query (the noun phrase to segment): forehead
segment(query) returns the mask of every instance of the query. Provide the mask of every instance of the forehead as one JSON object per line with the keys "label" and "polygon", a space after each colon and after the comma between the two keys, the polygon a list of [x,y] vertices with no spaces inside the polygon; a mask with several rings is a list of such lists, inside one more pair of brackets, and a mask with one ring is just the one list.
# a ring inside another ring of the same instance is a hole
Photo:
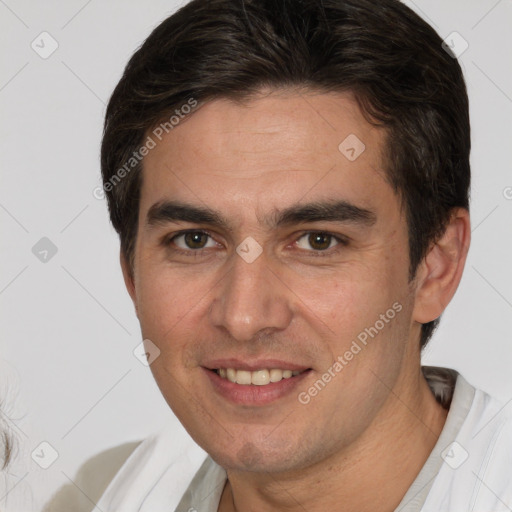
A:
{"label": "forehead", "polygon": [[287,91],[274,91],[256,96],[242,103],[226,99],[217,99],[206,103],[157,140],[153,135],[156,145],[144,159],[141,210],[147,210],[156,202],[170,198],[226,210],[233,209],[263,213],[280,205],[284,208],[301,200],[358,199],[361,207],[369,206],[392,192],[385,178],[382,155],[384,151],[385,131],[367,123],[351,93],[322,93]]}

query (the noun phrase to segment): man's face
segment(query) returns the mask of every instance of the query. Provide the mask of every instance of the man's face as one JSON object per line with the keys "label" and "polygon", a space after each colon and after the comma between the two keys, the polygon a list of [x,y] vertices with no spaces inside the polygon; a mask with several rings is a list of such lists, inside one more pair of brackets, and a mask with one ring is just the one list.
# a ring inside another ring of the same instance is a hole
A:
{"label": "man's face", "polygon": [[[150,367],[168,404],[195,440],[224,468],[275,471],[297,469],[325,459],[343,450],[394,410],[397,401],[391,395],[400,391],[418,361],[419,324],[413,321],[414,291],[408,281],[409,260],[406,222],[398,200],[383,172],[384,131],[367,124],[351,94],[302,94],[290,91],[260,96],[243,105],[226,100],[211,100],[167,134],[145,158],[132,292],[144,338],[152,341],[161,351]],[[229,372],[232,379],[260,384],[233,383],[214,370],[231,368],[245,372]],[[276,370],[303,371],[291,377]],[[248,370],[275,370],[252,373]]]}

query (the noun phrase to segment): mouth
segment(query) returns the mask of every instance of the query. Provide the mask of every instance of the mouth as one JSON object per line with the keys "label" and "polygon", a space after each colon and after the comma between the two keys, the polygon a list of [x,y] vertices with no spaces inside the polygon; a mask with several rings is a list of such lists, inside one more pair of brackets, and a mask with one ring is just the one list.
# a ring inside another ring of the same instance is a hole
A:
{"label": "mouth", "polygon": [[305,385],[308,375],[312,372],[312,368],[281,368],[239,369],[231,367],[210,368],[202,367],[213,390],[218,396],[231,403],[240,406],[265,406],[286,399],[292,399]]}
{"label": "mouth", "polygon": [[227,380],[232,383],[243,385],[265,386],[271,383],[277,383],[284,379],[289,379],[297,376],[310,369],[298,370],[294,370],[274,368],[268,369],[261,369],[253,371],[231,368],[220,368],[211,370],[213,371],[222,378]]}

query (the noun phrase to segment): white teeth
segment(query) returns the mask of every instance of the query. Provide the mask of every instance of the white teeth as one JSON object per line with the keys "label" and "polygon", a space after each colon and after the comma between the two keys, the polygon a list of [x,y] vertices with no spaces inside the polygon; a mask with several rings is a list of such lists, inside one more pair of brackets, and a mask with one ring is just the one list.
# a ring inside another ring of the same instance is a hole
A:
{"label": "white teeth", "polygon": [[216,371],[223,378],[225,378],[231,382],[243,385],[257,385],[261,386],[280,381],[284,378],[287,379],[300,374],[302,372],[298,370],[292,371],[293,370],[270,369],[263,369],[255,371],[239,370],[231,368],[221,368]]}
{"label": "white teeth", "polygon": [[270,374],[268,370],[264,369],[265,370],[262,370],[251,372],[251,383],[255,385],[265,385],[269,383],[270,381]]}
{"label": "white teeth", "polygon": [[277,382],[283,379],[283,371],[279,369],[271,369],[270,372],[270,381],[273,382]]}
{"label": "white teeth", "polygon": [[236,373],[236,383],[244,385],[248,385],[251,384],[251,371],[239,370]]}

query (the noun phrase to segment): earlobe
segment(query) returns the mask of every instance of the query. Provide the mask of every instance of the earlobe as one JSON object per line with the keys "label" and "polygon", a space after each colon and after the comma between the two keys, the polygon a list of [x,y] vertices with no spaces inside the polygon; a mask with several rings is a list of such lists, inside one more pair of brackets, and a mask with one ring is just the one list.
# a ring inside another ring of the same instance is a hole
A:
{"label": "earlobe", "polygon": [[134,279],[133,270],[121,250],[120,253],[120,262],[124,280],[126,288],[133,302],[137,316],[138,316],[138,312]]}
{"label": "earlobe", "polygon": [[452,211],[450,220],[444,233],[441,237],[431,248],[418,268],[413,319],[420,323],[426,323],[436,319],[440,316],[454,295],[461,279],[470,243],[470,227],[469,212],[463,208],[457,208]]}

